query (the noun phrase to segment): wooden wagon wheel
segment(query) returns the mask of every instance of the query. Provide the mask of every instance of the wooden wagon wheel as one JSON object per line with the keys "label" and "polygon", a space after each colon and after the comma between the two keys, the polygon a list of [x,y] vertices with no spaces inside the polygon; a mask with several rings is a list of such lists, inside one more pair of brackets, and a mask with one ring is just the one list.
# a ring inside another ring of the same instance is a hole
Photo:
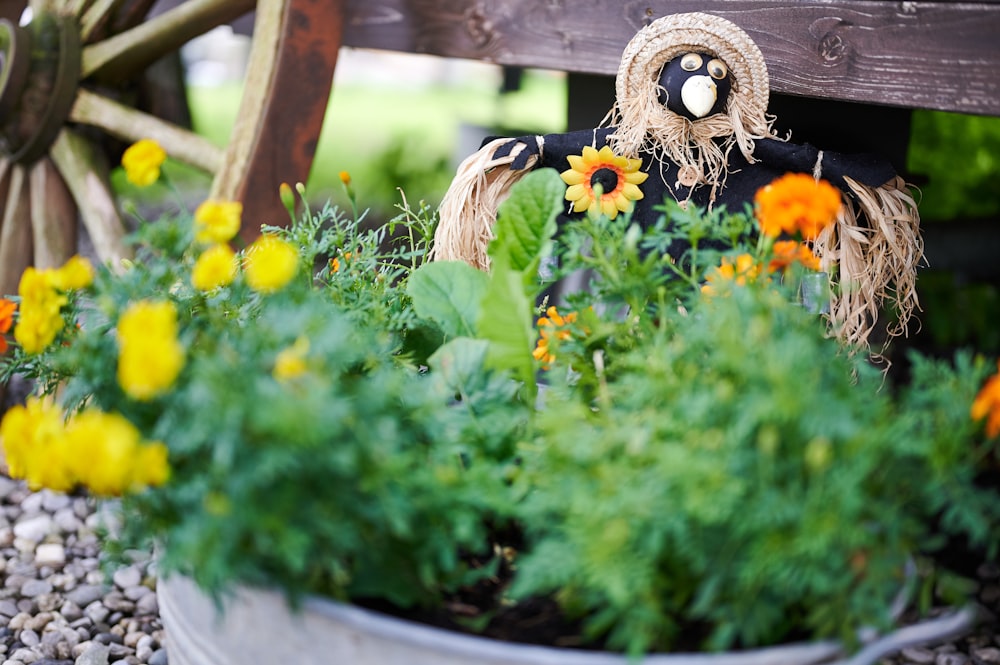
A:
{"label": "wooden wagon wheel", "polygon": [[[125,254],[122,219],[109,184],[109,164],[92,139],[93,128],[127,142],[149,137],[157,140],[172,157],[214,174],[211,197],[243,201],[245,227],[252,229],[263,223],[281,223],[284,212],[277,194],[279,182],[306,180],[330,90],[342,26],[341,0],[186,0],[168,12],[149,17],[154,0],[0,0],[0,295],[15,292],[21,272],[29,265],[44,267],[59,265],[75,252],[79,219],[89,232],[100,260],[115,260]],[[138,76],[149,64],[215,27],[257,9],[244,96],[229,144],[223,149],[174,124],[116,101],[104,92]],[[31,10],[31,21],[22,26],[17,24],[26,4]]]}

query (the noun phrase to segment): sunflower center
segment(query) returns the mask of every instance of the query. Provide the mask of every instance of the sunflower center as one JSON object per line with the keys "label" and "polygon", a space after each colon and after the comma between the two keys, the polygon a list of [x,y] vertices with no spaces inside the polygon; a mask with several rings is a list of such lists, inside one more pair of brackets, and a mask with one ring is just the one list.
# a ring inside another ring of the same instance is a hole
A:
{"label": "sunflower center", "polygon": [[592,175],[590,179],[590,184],[592,189],[600,185],[603,194],[611,194],[616,190],[619,184],[619,174],[614,170],[602,167],[596,170]]}

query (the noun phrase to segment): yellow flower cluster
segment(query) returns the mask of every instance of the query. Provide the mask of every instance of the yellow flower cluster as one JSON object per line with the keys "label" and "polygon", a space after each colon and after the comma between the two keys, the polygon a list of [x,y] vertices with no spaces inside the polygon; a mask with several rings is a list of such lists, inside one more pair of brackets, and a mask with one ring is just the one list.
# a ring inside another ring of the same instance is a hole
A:
{"label": "yellow flower cluster", "polygon": [[206,200],[196,208],[194,216],[195,230],[195,238],[197,242],[205,244],[227,243],[234,238],[240,229],[243,208],[241,203],[232,201]]}
{"label": "yellow flower cluster", "polygon": [[192,285],[197,289],[203,291],[210,291],[216,288],[228,285],[235,279],[238,269],[238,265],[235,254],[228,244],[220,243],[211,246],[200,255],[193,268],[191,277]]}
{"label": "yellow flower cluster", "polygon": [[146,187],[157,181],[160,177],[161,167],[167,156],[164,150],[154,139],[143,139],[129,146],[123,154],[121,162],[126,174],[126,179],[137,186]]}
{"label": "yellow flower cluster", "polygon": [[299,337],[294,344],[280,351],[276,358],[272,374],[276,380],[283,383],[288,382],[304,374],[307,370],[306,358],[310,347],[309,340],[305,337]]}
{"label": "yellow flower cluster", "polygon": [[297,273],[299,260],[298,251],[294,245],[274,235],[264,234],[252,243],[247,249],[244,260],[244,266],[247,282],[252,289],[261,293],[272,293],[284,287]]}
{"label": "yellow flower cluster", "polygon": [[991,438],[1000,436],[1000,361],[998,361],[998,372],[988,379],[976,397],[971,408],[971,416],[973,420],[978,421],[986,418],[986,435]]}
{"label": "yellow flower cluster", "polygon": [[117,375],[119,384],[128,396],[141,401],[147,401],[163,393],[173,384],[184,365],[185,359],[183,347],[177,338],[178,328],[176,309],[172,303],[163,301],[158,302],[143,300],[130,305],[119,319],[117,329],[119,350]]}
{"label": "yellow flower cluster", "polygon": [[807,174],[799,173],[790,173],[759,189],[755,196],[756,215],[760,223],[762,232],[769,237],[776,238],[784,234],[800,237],[810,241],[815,239],[822,230],[834,222],[842,206],[840,192],[825,180],[818,180]]}
{"label": "yellow flower cluster", "polygon": [[89,260],[75,256],[58,269],[37,269],[29,266],[22,275],[18,289],[21,300],[19,317],[14,332],[14,338],[27,354],[38,354],[49,346],[65,325],[60,309],[69,301],[65,292],[89,286],[93,280],[94,272]]}
{"label": "yellow flower cluster", "polygon": [[557,340],[565,340],[570,339],[572,332],[566,328],[577,320],[577,312],[568,313],[564,316],[560,315],[556,307],[551,306],[546,309],[546,316],[538,318],[537,323],[540,337],[532,354],[534,358],[542,363],[544,369],[548,369],[555,357],[550,348],[551,340],[554,336]]}
{"label": "yellow flower cluster", "polygon": [[12,477],[25,479],[32,490],[46,488],[65,492],[82,485],[99,495],[115,496],[165,483],[169,475],[166,446],[162,443],[143,441],[136,427],[121,415],[89,409],[66,419],[57,406],[49,400],[31,397],[25,405],[11,408],[0,423],[0,438]]}
{"label": "yellow flower cluster", "polygon": [[733,259],[723,257],[720,265],[707,272],[706,277],[706,283],[701,288],[702,293],[709,295],[714,295],[717,287],[724,283],[744,285],[749,281],[756,280],[760,272],[760,267],[752,255],[748,254],[742,254]]}

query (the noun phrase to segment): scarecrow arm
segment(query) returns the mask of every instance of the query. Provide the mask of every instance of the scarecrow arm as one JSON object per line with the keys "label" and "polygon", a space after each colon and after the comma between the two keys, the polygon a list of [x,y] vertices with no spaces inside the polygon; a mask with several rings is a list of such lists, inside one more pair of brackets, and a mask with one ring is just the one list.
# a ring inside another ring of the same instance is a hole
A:
{"label": "scarecrow arm", "polygon": [[[607,144],[608,138],[615,128],[605,128],[581,130],[567,133],[549,134],[542,136],[523,136],[511,139],[493,152],[493,159],[509,156],[517,145],[522,144],[526,147],[513,158],[509,168],[517,170],[524,169],[528,164],[529,156],[534,155],[540,157],[534,167],[550,167],[562,171],[570,168],[567,157],[571,155],[579,155],[587,145],[598,149]],[[492,137],[484,142],[485,145],[498,137]]]}
{"label": "scarecrow arm", "polygon": [[753,156],[775,171],[812,173],[828,181],[843,191],[849,191],[849,186],[844,176],[869,187],[879,187],[894,180],[897,175],[891,163],[880,156],[868,153],[859,153],[853,154],[823,151],[809,144],[799,144],[764,138],[756,143]]}

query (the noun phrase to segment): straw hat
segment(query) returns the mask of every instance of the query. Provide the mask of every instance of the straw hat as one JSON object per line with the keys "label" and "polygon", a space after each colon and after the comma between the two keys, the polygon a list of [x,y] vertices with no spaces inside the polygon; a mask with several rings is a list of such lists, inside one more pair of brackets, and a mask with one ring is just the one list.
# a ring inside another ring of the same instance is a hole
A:
{"label": "straw hat", "polygon": [[665,16],[651,23],[636,34],[624,50],[616,81],[617,103],[623,104],[638,97],[655,100],[660,72],[667,62],[687,52],[711,52],[726,63],[734,79],[731,95],[742,99],[745,103],[741,104],[751,116],[763,118],[767,110],[769,95],[769,77],[762,53],[747,33],[728,20],[705,13],[696,12]]}

